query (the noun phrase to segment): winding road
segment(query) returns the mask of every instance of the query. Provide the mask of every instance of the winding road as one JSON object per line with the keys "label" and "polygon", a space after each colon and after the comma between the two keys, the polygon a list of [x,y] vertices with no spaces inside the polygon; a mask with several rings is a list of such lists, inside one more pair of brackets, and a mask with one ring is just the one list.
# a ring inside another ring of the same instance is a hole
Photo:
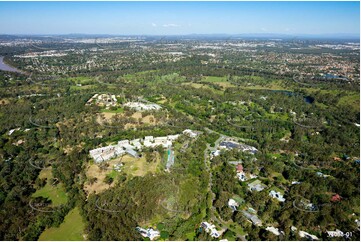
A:
{"label": "winding road", "polygon": [[214,206],[213,207],[213,203],[215,199],[215,195],[212,191],[212,184],[213,186],[212,179],[212,173],[210,165],[211,165],[209,157],[209,155],[211,152],[216,150],[222,140],[224,140],[227,136],[224,135],[212,130],[205,128],[206,132],[209,133],[216,133],[220,135],[220,136],[215,142],[215,146],[213,147],[212,148],[208,142],[206,149],[204,151],[204,162],[206,169],[209,174],[209,177],[208,188],[211,195],[211,206],[209,211],[211,212],[211,219],[221,224],[222,224],[222,229],[227,229],[234,232],[236,234],[237,238],[239,238],[243,241],[247,241],[245,237],[245,235],[242,235],[238,232],[233,229],[224,221],[219,217],[218,219],[216,215],[217,212]]}

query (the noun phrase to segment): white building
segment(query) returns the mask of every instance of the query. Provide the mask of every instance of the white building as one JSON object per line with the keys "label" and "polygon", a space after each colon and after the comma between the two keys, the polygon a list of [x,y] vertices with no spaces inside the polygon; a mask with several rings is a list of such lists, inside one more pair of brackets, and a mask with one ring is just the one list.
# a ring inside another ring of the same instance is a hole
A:
{"label": "white building", "polygon": [[283,233],[283,231],[280,232],[279,229],[272,226],[271,227],[267,227],[266,230],[269,231],[278,236],[282,234],[280,233]]}
{"label": "white building", "polygon": [[135,140],[131,140],[130,143],[132,146],[139,150],[141,150],[142,146],[142,143],[141,145],[140,139],[133,139]]}
{"label": "white building", "polygon": [[246,175],[244,172],[244,171],[240,172],[237,172],[237,176],[240,181],[246,181],[247,180]]}
{"label": "white building", "polygon": [[187,129],[183,131],[183,135],[184,134],[192,138],[198,137],[196,136],[199,135],[195,132],[189,129]]}
{"label": "white building", "polygon": [[[305,238],[304,237],[310,240],[318,240],[318,237],[314,235],[308,233],[304,231],[299,231],[299,233],[298,233],[301,238]],[[291,226],[291,230],[294,232],[298,231],[296,230],[298,229],[294,226]]]}
{"label": "white building", "polygon": [[228,204],[228,205],[233,211],[237,211],[237,207],[240,205],[233,199],[229,199]]}
{"label": "white building", "polygon": [[218,231],[216,230],[215,225],[211,224],[207,222],[202,222],[201,225],[204,229],[205,227],[205,231],[210,234],[210,236],[214,238],[218,238],[220,235]]}
{"label": "white building", "polygon": [[144,229],[140,227],[136,227],[137,231],[144,237],[146,237],[150,238],[150,240],[156,239],[155,238],[160,236],[160,232],[156,230],[155,230],[152,228]]}
{"label": "white building", "polygon": [[280,192],[277,192],[273,190],[271,190],[269,194],[272,198],[276,198],[277,200],[281,202],[285,202],[285,198],[283,196]]}
{"label": "white building", "polygon": [[221,153],[221,151],[219,150],[214,150],[216,151],[212,151],[211,154],[211,159],[213,159],[215,157],[220,155]]}
{"label": "white building", "polygon": [[173,141],[174,141],[179,138],[180,135],[178,134],[174,135],[168,135],[167,138],[168,140]]}
{"label": "white building", "polygon": [[139,156],[136,150],[140,151],[144,147],[152,147],[161,146],[164,148],[168,148],[172,146],[172,142],[176,140],[179,136],[179,134],[171,135],[160,137],[146,136],[143,141],[143,145],[140,138],[129,141],[130,140],[122,140],[118,141],[117,145],[111,145],[95,149],[89,151],[90,155],[94,160],[97,163],[103,162],[117,157],[125,154],[126,153],[134,157],[138,158]]}
{"label": "white building", "polygon": [[299,231],[299,236],[303,238],[305,237],[305,238],[313,240],[318,240],[318,237],[314,235],[308,233],[304,231]]}
{"label": "white building", "polygon": [[[162,145],[164,147],[168,147],[169,144],[168,139],[167,137],[156,137],[155,139],[154,137],[154,142],[155,146]],[[171,142],[170,143],[171,145]]]}
{"label": "white building", "polygon": [[160,110],[161,108],[161,106],[157,104],[152,103],[150,104],[146,104],[139,102],[129,102],[124,104],[125,107],[130,107],[128,108],[133,109],[137,111],[157,110]]}
{"label": "white building", "polygon": [[11,129],[8,133],[8,135],[10,135],[14,132],[20,130],[20,128],[15,128],[17,129]]}
{"label": "white building", "polygon": [[120,140],[122,141],[118,141],[118,146],[119,146],[129,145],[129,140]]}

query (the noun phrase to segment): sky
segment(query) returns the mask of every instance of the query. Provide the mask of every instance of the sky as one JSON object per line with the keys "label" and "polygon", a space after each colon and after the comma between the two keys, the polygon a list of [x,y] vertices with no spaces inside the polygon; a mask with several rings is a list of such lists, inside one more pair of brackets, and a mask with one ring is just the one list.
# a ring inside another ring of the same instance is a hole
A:
{"label": "sky", "polygon": [[332,34],[339,33],[360,34],[360,2],[354,2],[0,2],[0,34],[68,34],[72,33],[95,34],[142,35],[174,35],[197,34],[241,34],[264,33],[287,34]]}

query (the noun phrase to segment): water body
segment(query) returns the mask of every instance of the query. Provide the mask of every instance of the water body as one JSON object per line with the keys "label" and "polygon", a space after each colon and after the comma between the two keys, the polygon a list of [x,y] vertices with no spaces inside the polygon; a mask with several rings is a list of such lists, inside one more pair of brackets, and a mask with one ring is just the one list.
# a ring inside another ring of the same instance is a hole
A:
{"label": "water body", "polygon": [[343,76],[336,75],[327,73],[328,74],[324,74],[321,78],[328,80],[342,80],[349,81],[347,77]]}
{"label": "water body", "polygon": [[[292,91],[280,90],[272,90],[272,92],[275,92],[282,93],[290,97],[292,96],[299,95],[301,94],[293,92]],[[303,99],[306,103],[311,104],[314,102],[314,98],[310,96],[303,96]]]}
{"label": "water body", "polygon": [[15,68],[4,63],[4,57],[2,56],[0,56],[0,70],[5,71],[14,72],[21,73],[23,72]]}

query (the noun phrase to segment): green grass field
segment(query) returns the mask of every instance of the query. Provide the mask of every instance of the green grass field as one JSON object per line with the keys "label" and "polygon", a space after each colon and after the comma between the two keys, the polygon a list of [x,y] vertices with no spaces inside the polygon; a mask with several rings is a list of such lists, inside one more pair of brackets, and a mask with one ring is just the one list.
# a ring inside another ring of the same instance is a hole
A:
{"label": "green grass field", "polygon": [[55,206],[61,205],[66,203],[67,201],[67,197],[63,187],[59,183],[58,185],[54,187],[48,184],[47,184],[41,189],[36,191],[32,196],[33,197],[43,197],[48,198],[52,201],[52,205]]}
{"label": "green grass field", "polygon": [[223,77],[211,76],[204,76],[202,79],[202,81],[213,82],[223,82],[227,81],[227,77]]}
{"label": "green grass field", "polygon": [[85,227],[85,225],[79,212],[79,210],[77,207],[72,210],[65,216],[64,221],[59,227],[55,228],[49,228],[44,231],[39,237],[39,241],[80,241],[84,240],[83,236],[83,232]]}
{"label": "green grass field", "polygon": [[124,111],[125,110],[121,107],[117,108],[116,110],[106,109],[101,109],[101,112],[106,113],[123,113]]}
{"label": "green grass field", "polygon": [[51,181],[52,175],[51,170],[43,170],[39,175],[39,177],[43,179],[46,178],[48,179],[46,185],[40,189],[35,192],[32,196],[33,198],[37,197],[41,197],[48,198],[52,201],[52,205],[54,206],[58,206],[66,203],[67,201],[67,196],[64,188],[62,184],[60,183],[55,186],[52,186]]}
{"label": "green grass field", "polygon": [[84,85],[82,86],[72,86],[70,87],[70,91],[74,91],[81,90],[90,89],[96,87],[95,85]]}

